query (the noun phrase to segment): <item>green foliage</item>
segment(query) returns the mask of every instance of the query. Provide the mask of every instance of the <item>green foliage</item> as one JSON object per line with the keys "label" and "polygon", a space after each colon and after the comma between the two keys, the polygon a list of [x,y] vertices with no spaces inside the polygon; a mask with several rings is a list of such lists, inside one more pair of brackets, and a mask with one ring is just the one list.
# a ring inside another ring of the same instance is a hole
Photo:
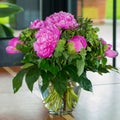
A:
{"label": "green foliage", "polygon": [[21,33],[21,34],[19,38],[21,41],[25,42],[25,44],[32,45],[35,40],[36,40],[35,37],[36,30],[35,29],[31,29],[28,28],[24,29]]}
{"label": "green foliage", "polygon": [[69,77],[68,78],[73,81],[77,82],[78,81],[77,68],[75,66],[71,65],[67,65],[62,69],[64,69],[66,73]]}
{"label": "green foliage", "polygon": [[52,74],[50,72],[46,72],[42,70],[41,72],[42,84],[41,91],[44,92],[47,88],[49,85],[52,78]]}
{"label": "green foliage", "polygon": [[[99,29],[93,27],[91,19],[85,18],[78,18],[78,21],[79,27],[69,30],[63,30],[61,33],[60,40],[59,40],[55,49],[52,56],[49,58],[39,58],[36,54],[33,48],[33,45],[36,40],[35,35],[37,31],[37,29],[32,29],[28,28],[22,31],[20,36],[19,39],[21,40],[22,44],[17,44],[17,49],[24,53],[24,57],[22,61],[23,67],[22,66],[23,71],[20,72],[13,80],[13,88],[16,93],[21,86],[23,77],[25,76],[25,80],[28,87],[31,92],[33,89],[34,84],[38,79],[40,76],[42,79],[42,85],[41,89],[43,93],[47,88],[49,84],[52,84],[55,90],[55,95],[57,91],[57,93],[61,98],[66,90],[67,92],[67,83],[70,79],[72,82],[76,82],[79,83],[80,87],[84,89],[85,90],[93,92],[92,91],[92,84],[88,77],[87,76],[87,71],[97,72],[100,74],[106,73],[110,70],[114,68],[113,66],[107,65],[107,59],[105,55],[105,50],[106,50],[108,46],[107,45],[103,45],[101,39],[100,41],[97,33]],[[69,44],[69,39],[76,35],[83,36],[86,40],[87,44],[87,48],[82,48],[78,53],[74,50],[75,48],[73,44]]]}
{"label": "green foliage", "polygon": [[91,19],[85,18],[80,18],[82,17],[78,18],[78,22],[80,27],[77,29],[76,33],[79,35],[81,35],[85,37],[91,46],[94,46],[98,44],[97,38],[98,40],[98,34],[97,33],[99,30],[100,29],[96,28],[93,27]]}
{"label": "green foliage", "polygon": [[25,79],[27,85],[30,91],[32,91],[33,90],[33,86],[35,82],[39,79],[40,72],[38,68],[34,66],[35,67],[30,67],[26,74]]}
{"label": "green foliage", "polygon": [[76,31],[74,30],[64,30],[61,36],[61,39],[67,39],[68,40],[74,36]]}
{"label": "green foliage", "polygon": [[67,76],[64,71],[59,71],[61,72],[58,72],[54,79],[52,81],[54,87],[57,92],[60,96],[61,98],[62,96],[66,90],[67,88]]}
{"label": "green foliage", "polygon": [[92,91],[90,92],[94,91],[92,89],[92,84],[90,80],[86,77],[86,73],[84,72],[79,78],[79,83],[81,87],[82,88],[88,91]]}
{"label": "green foliage", "polygon": [[65,49],[65,47],[64,47],[66,42],[65,39],[60,39],[58,42],[57,46],[55,50],[54,55],[56,58],[62,55],[62,53]]}
{"label": "green foliage", "polygon": [[22,85],[23,78],[26,72],[26,70],[23,70],[19,71],[15,77],[13,79],[13,88],[15,94],[18,90],[19,90]]}

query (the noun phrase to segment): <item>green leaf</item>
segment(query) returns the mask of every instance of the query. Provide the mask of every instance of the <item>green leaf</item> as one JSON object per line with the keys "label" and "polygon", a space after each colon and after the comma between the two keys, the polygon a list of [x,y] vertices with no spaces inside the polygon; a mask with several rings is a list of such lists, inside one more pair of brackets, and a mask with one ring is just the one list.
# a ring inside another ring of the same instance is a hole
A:
{"label": "green leaf", "polygon": [[83,73],[85,64],[85,61],[83,60],[78,60],[77,59],[76,64],[78,70],[77,73],[79,77],[82,73]]}
{"label": "green leaf", "polygon": [[33,63],[28,63],[24,64],[21,68],[24,68],[22,69],[28,68],[34,65]]}
{"label": "green leaf", "polygon": [[83,73],[85,65],[85,61],[86,51],[85,49],[81,49],[80,54],[82,58],[80,61],[80,59],[76,61],[77,71],[78,69],[77,73],[79,77],[82,73]]}
{"label": "green leaf", "polygon": [[2,24],[0,24],[0,38],[2,38],[13,37],[14,35],[13,34],[13,30],[10,28]]}
{"label": "green leaf", "polygon": [[60,56],[62,56],[62,54],[65,49],[65,43],[66,43],[65,39],[60,39],[58,42],[57,46],[55,50],[54,55],[56,58]]}
{"label": "green leaf", "polygon": [[108,73],[110,71],[108,71],[106,66],[104,66],[100,65],[98,69],[98,73],[100,74],[104,73]]}
{"label": "green leaf", "polygon": [[102,58],[102,64],[105,66],[107,62],[107,58]]}
{"label": "green leaf", "polygon": [[9,16],[13,14],[15,14],[19,12],[23,11],[23,8],[17,5],[11,3],[5,2],[1,2],[0,5],[0,17],[4,17]]}
{"label": "green leaf", "polygon": [[41,71],[42,82],[42,86],[41,89],[42,93],[46,90],[52,77],[52,74],[48,73],[50,72]]}
{"label": "green leaf", "polygon": [[1,23],[0,25],[0,38],[4,38],[7,37],[5,30],[4,32],[4,27]]}
{"label": "green leaf", "polygon": [[84,60],[86,55],[86,51],[83,47],[80,52],[80,56],[81,55],[83,60]]}
{"label": "green leaf", "polygon": [[40,68],[44,70],[48,70],[49,68],[49,61],[46,59],[42,59],[41,63],[40,64]]}
{"label": "green leaf", "polygon": [[49,66],[48,70],[53,74],[54,74],[54,75],[58,73],[59,69],[59,67],[53,63],[52,62]]}
{"label": "green leaf", "polygon": [[57,46],[55,50],[55,51],[59,52],[63,52],[65,48],[64,47],[65,43],[66,43],[65,39],[60,39],[58,42]]}
{"label": "green leaf", "polygon": [[77,68],[76,67],[72,65],[67,65],[69,66],[66,66],[63,68],[68,75],[69,76],[71,77],[69,78],[76,82],[78,81]]}
{"label": "green leaf", "polygon": [[52,82],[54,86],[55,89],[60,96],[61,98],[63,94],[64,93],[67,87],[67,76],[64,71],[60,71],[55,77],[53,81]]}
{"label": "green leaf", "polygon": [[21,41],[25,42],[27,46],[31,44],[32,48],[33,47],[33,43],[34,43],[36,39],[35,38],[35,34],[37,30],[35,29],[25,28],[27,29],[22,30],[22,31],[19,38]]}
{"label": "green leaf", "polygon": [[34,83],[37,81],[40,75],[40,70],[37,68],[33,67],[32,66],[30,70],[30,67],[26,75],[25,80],[28,87],[31,92],[32,92]]}
{"label": "green leaf", "polygon": [[75,31],[73,30],[64,30],[62,34],[61,35],[61,39],[69,40],[71,38],[75,35]]}
{"label": "green leaf", "polygon": [[68,59],[68,63],[71,64],[72,62],[76,62],[76,60],[81,60],[82,59],[81,55],[77,54],[71,54]]}
{"label": "green leaf", "polygon": [[82,74],[79,78],[79,83],[81,87],[85,90],[93,92],[91,91],[93,91],[92,88],[92,84],[90,80],[86,77],[86,74]]}
{"label": "green leaf", "polygon": [[13,88],[15,94],[18,90],[19,90],[22,85],[23,78],[26,72],[25,70],[21,70],[21,72],[20,70],[14,78],[12,82],[13,84]]}
{"label": "green leaf", "polygon": [[16,47],[17,49],[24,53],[26,53],[30,51],[30,49],[26,46],[21,44],[17,44]]}

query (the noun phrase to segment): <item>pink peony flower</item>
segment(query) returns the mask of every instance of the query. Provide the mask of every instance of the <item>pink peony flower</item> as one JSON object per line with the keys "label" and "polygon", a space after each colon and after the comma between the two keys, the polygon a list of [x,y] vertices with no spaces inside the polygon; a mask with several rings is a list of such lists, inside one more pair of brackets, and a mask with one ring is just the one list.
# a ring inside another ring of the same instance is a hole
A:
{"label": "pink peony flower", "polygon": [[105,52],[105,56],[112,58],[115,58],[118,54],[116,51],[112,50],[106,50]]}
{"label": "pink peony flower", "polygon": [[7,53],[11,54],[15,54],[20,52],[20,51],[16,49],[16,45],[18,44],[22,44],[21,40],[20,42],[18,38],[19,37],[14,37],[16,38],[12,38],[8,43],[8,46],[6,48]]}
{"label": "pink peony flower", "polygon": [[75,53],[73,52],[77,52],[81,51],[82,48],[86,48],[87,44],[86,39],[82,36],[77,35],[75,36],[68,41],[68,48],[71,48],[68,50],[71,54],[71,52]]}
{"label": "pink peony flower", "polygon": [[102,40],[102,44],[107,46],[107,48],[105,50],[105,56],[112,58],[115,58],[118,54],[116,51],[112,50],[110,49],[112,49],[112,45],[111,44],[107,44],[107,42],[105,40],[101,39]]}
{"label": "pink peony flower", "polygon": [[72,14],[61,11],[57,13],[55,13],[53,14],[48,17],[46,17],[45,22],[49,24],[53,23],[54,24],[59,28],[66,29],[70,29],[74,28],[78,26],[78,24],[73,15]]}
{"label": "pink peony flower", "polygon": [[43,58],[47,58],[51,57],[56,47],[57,43],[60,38],[60,33],[61,33],[59,29],[55,26],[51,25],[53,26],[50,25],[44,28],[39,30],[36,34],[36,36],[35,36],[37,40],[34,44],[34,49],[36,52],[38,57]]}
{"label": "pink peony flower", "polygon": [[31,21],[30,28],[31,29],[40,29],[44,27],[44,21],[38,19],[36,20],[32,22]]}

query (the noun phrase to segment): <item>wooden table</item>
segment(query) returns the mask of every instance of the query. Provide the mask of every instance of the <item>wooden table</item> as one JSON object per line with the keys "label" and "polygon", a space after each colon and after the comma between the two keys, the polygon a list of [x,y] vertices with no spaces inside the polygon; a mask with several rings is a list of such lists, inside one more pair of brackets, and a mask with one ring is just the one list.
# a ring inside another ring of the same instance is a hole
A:
{"label": "wooden table", "polygon": [[73,118],[71,115],[65,116],[50,116],[44,106],[40,97],[39,90],[36,83],[34,87],[33,93],[30,92],[27,87],[23,82],[23,85],[19,92],[18,91],[15,95],[13,92],[12,87],[12,79],[13,77],[19,69],[19,67],[12,67],[10,68],[6,67],[4,68],[0,68],[0,120],[120,120],[120,74],[119,74],[112,72],[108,74],[106,74],[102,76],[98,75],[99,74],[88,73],[88,77],[94,80],[92,80],[94,91],[93,93],[88,92],[83,90],[81,92],[80,98],[77,106],[73,112]]}

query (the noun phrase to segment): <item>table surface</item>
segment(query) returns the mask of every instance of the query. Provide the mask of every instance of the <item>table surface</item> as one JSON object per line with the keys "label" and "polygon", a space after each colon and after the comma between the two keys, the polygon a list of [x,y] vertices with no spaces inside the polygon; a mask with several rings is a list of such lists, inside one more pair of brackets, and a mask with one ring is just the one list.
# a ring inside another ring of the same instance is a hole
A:
{"label": "table surface", "polygon": [[30,92],[24,82],[22,88],[15,94],[13,93],[12,86],[12,79],[13,77],[19,69],[19,67],[3,67],[5,68],[0,68],[0,120],[120,120],[120,94],[119,96],[120,90],[120,75],[119,73],[111,72],[103,75],[103,76],[99,75],[96,73],[88,73],[88,76],[91,80],[93,84],[93,93],[92,93],[82,90],[81,93],[79,101],[75,109],[72,114],[72,116],[68,115],[69,116],[50,116],[44,106],[40,97],[39,91],[37,85],[37,83],[35,83],[34,89],[32,93]]}

